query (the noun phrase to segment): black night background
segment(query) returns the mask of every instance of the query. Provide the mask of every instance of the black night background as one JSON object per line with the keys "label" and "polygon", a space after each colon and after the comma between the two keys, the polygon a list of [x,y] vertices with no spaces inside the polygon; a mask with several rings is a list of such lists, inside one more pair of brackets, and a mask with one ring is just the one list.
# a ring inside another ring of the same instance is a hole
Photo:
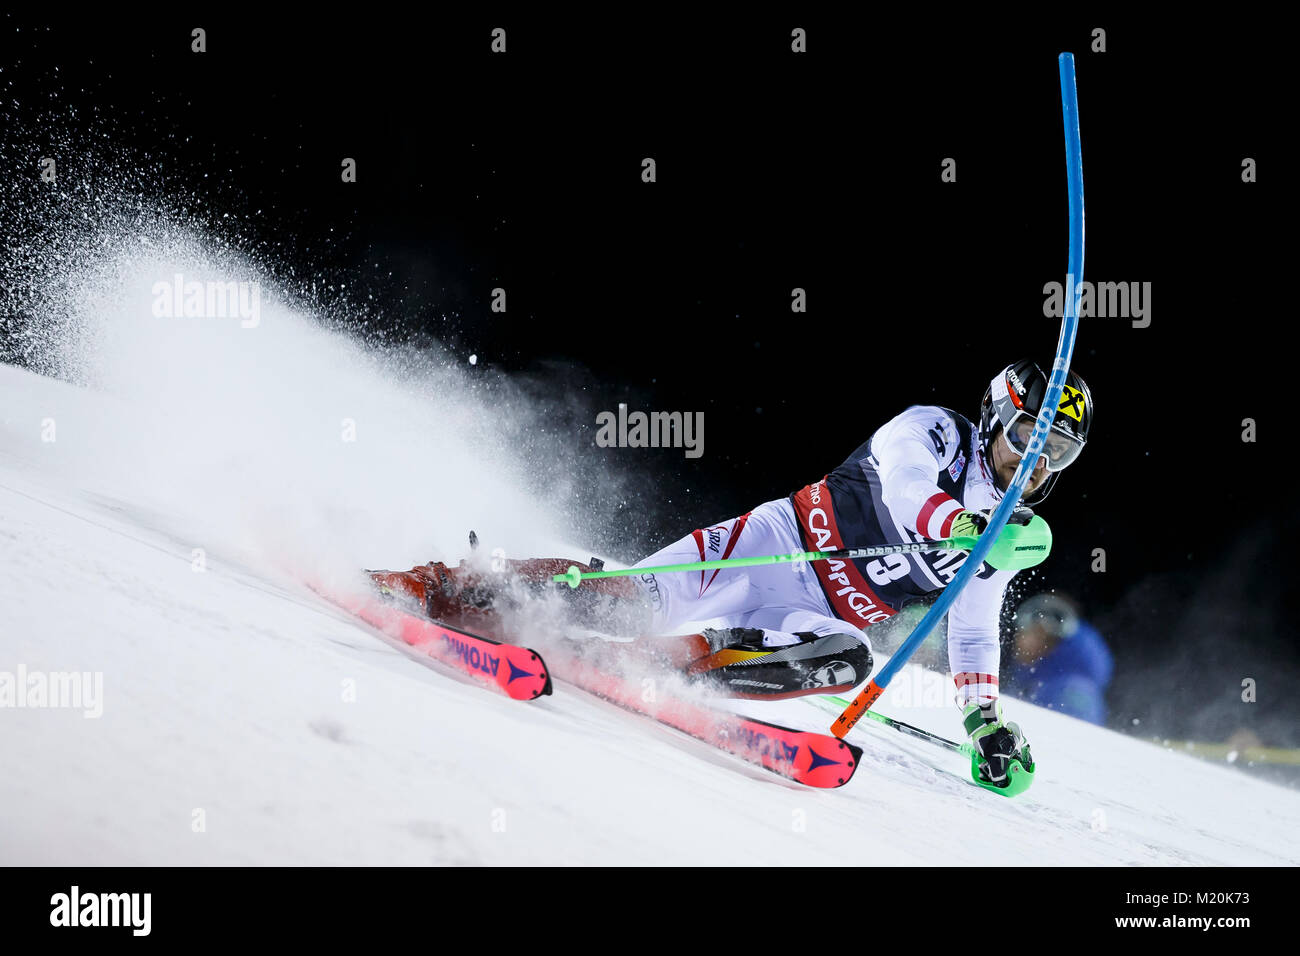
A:
{"label": "black night background", "polygon": [[[973,418],[990,377],[1024,354],[1049,362],[1060,322],[1043,314],[1043,284],[1062,280],[1066,261],[1066,195],[1056,54],[1077,52],[1087,209],[1086,279],[1152,284],[1148,328],[1123,318],[1083,318],[1072,365],[1091,385],[1098,411],[1089,446],[1040,510],[1055,530],[1055,552],[1031,583],[1074,595],[1117,655],[1109,725],[1129,733],[1221,742],[1244,728],[1271,747],[1300,747],[1292,688],[1300,673],[1290,609],[1289,547],[1300,530],[1289,490],[1291,315],[1279,228],[1286,180],[1278,70],[1263,27],[997,17],[844,24],[800,15],[817,55],[790,56],[788,14],[719,19],[509,18],[509,55],[493,56],[487,38],[497,19],[403,13],[360,23],[322,13],[286,19],[225,13],[107,19],[0,20],[1,207],[9,249],[39,241],[57,203],[34,175],[40,155],[58,154],[67,203],[79,203],[109,174],[260,260],[342,326],[384,341],[439,342],[487,379],[503,376],[556,410],[555,427],[541,439],[591,483],[572,505],[599,525],[607,552],[631,561],[695,528],[784,495],[828,472],[882,423],[912,403],[941,403]],[[596,447],[595,414],[618,407],[705,413],[705,454]],[[11,295],[4,310],[0,354],[15,362],[24,306]],[[1258,704],[1239,704],[1243,678],[1258,681]],[[190,29],[207,29],[207,53],[190,52]],[[1088,52],[1093,28],[1106,28],[1107,52]],[[357,182],[340,181],[341,158],[357,159]],[[642,158],[656,159],[657,183],[641,182]],[[792,289],[806,289],[807,313],[791,313]],[[1242,183],[1244,158],[1258,162],[1259,182]],[[490,309],[495,287],[508,290],[507,312]],[[940,180],[944,159],[956,159],[956,182]],[[1244,419],[1256,421],[1258,441],[1243,442]],[[1105,549],[1105,573],[1092,571],[1095,549]],[[619,475],[617,496],[596,476]]]}

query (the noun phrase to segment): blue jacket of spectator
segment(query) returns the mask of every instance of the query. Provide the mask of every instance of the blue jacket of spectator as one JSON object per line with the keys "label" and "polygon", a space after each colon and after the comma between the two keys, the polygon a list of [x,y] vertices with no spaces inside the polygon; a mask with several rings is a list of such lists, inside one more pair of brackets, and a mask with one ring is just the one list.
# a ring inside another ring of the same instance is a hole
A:
{"label": "blue jacket of spectator", "polygon": [[1099,632],[1085,621],[1080,621],[1074,632],[1062,640],[1043,658],[1031,665],[1014,664],[1010,676],[1019,695],[1031,702],[1097,724],[1104,724],[1106,717],[1105,691],[1113,675],[1114,663],[1112,654]]}

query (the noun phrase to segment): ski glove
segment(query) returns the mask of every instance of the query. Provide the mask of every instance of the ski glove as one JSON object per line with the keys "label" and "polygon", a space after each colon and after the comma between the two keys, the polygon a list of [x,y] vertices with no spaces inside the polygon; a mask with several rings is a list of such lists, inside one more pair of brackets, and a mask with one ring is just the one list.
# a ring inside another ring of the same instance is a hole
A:
{"label": "ski glove", "polygon": [[985,705],[971,704],[963,709],[963,722],[970,742],[979,754],[979,774],[985,781],[1000,787],[1007,786],[1010,763],[1018,760],[1026,771],[1033,771],[1034,765],[1029,745],[1018,725],[1013,722],[1004,722],[1000,701],[995,700]]}
{"label": "ski glove", "polygon": [[950,527],[950,537],[977,537],[986,529],[988,522],[984,514],[978,512],[963,510],[956,515]]}
{"label": "ski glove", "polygon": [[[977,537],[988,527],[988,517],[985,513],[963,510],[954,517],[950,530],[950,537],[973,536]],[[1019,505],[1013,511],[1008,522],[1010,524],[1027,525],[1034,516],[1034,512],[1029,506]]]}

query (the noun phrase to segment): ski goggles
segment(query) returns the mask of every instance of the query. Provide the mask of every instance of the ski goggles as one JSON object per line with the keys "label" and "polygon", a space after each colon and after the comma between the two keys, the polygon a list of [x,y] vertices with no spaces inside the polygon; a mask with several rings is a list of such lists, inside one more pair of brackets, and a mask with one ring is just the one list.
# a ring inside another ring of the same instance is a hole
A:
{"label": "ski goggles", "polygon": [[[1063,470],[1076,459],[1084,446],[1084,442],[1076,436],[1052,426],[1040,454],[1047,459],[1047,472],[1057,472]],[[1024,411],[1017,413],[1010,423],[1003,430],[1003,436],[1008,446],[1017,457],[1023,457],[1028,448],[1030,438],[1036,422],[1036,417]]]}

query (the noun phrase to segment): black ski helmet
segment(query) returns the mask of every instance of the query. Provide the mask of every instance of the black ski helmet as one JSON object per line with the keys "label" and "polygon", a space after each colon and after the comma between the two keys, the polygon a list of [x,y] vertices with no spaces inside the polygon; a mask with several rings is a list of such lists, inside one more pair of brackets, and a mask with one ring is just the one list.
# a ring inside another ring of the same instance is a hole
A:
{"label": "black ski helmet", "polygon": [[[1022,455],[1048,387],[1048,377],[1034,361],[1026,358],[1007,367],[994,377],[984,395],[981,405],[979,436],[984,457],[992,471],[992,442],[1001,434],[1006,435],[1008,444],[1018,455]],[[1042,455],[1048,458],[1049,475],[1036,491],[1023,497],[1024,502],[1031,505],[1042,502],[1051,491],[1061,471],[1075,459],[1087,441],[1093,413],[1091,390],[1080,376],[1071,369],[1068,375]]]}

